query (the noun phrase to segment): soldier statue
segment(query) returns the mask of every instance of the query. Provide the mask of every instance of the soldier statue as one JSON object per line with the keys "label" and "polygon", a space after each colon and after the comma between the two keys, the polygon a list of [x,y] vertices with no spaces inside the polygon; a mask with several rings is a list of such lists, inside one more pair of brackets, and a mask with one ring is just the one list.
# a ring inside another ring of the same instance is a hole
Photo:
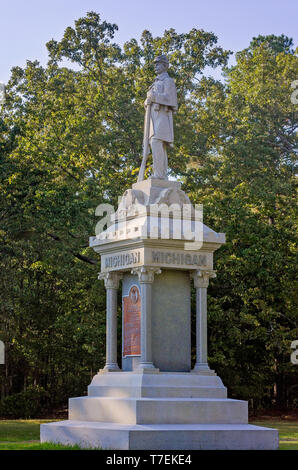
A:
{"label": "soldier statue", "polygon": [[139,177],[139,181],[144,178],[145,165],[149,149],[150,142],[153,160],[153,176],[150,178],[167,179],[168,160],[167,155],[167,146],[173,146],[174,137],[173,128],[173,114],[177,109],[177,96],[176,87],[173,79],[169,77],[167,72],[169,65],[168,59],[164,54],[155,58],[154,62],[154,66],[157,76],[154,82],[147,92],[147,97],[144,104],[146,111],[144,130],[143,159]]}

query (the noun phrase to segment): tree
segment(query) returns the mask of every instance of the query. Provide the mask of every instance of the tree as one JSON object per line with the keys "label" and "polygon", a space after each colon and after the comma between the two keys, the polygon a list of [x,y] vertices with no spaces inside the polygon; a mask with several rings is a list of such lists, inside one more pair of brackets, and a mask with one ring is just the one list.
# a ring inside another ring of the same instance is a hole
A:
{"label": "tree", "polygon": [[210,333],[210,361],[229,386],[234,397],[255,398],[255,405],[273,404],[285,407],[296,400],[292,391],[298,378],[290,361],[290,343],[298,336],[297,325],[297,301],[294,288],[296,268],[295,246],[297,217],[294,166],[297,153],[297,112],[290,100],[292,81],[296,78],[297,56],[290,47],[293,43],[289,38],[271,36],[254,38],[248,49],[237,54],[237,64],[226,71],[226,85],[222,86],[208,81],[201,82],[198,95],[204,103],[200,126],[204,129],[206,146],[201,155],[192,156],[186,180],[196,199],[204,204],[206,223],[216,230],[226,232],[227,244],[217,253],[215,262],[219,276],[210,289],[209,323]]}
{"label": "tree", "polygon": [[[171,55],[172,73],[179,87],[181,110],[177,120],[177,136],[184,134],[183,118],[193,105],[187,96],[195,87],[204,67],[226,64],[228,52],[217,46],[217,39],[214,34],[194,29],[187,34],[178,34],[173,30],[166,31],[163,37],[153,38],[149,31],[144,32],[139,43],[134,39],[126,43],[122,49],[112,42],[117,26],[101,21],[98,14],[92,12],[75,22],[75,28],[67,28],[61,42],[53,41],[48,42],[49,60],[47,67],[41,67],[38,62],[28,62],[24,69],[14,67],[7,89],[7,101],[1,113],[1,157],[3,161],[1,177],[2,200],[1,267],[5,274],[2,279],[1,334],[6,344],[8,362],[6,368],[6,377],[2,380],[3,396],[23,393],[23,400],[27,400],[30,387],[40,390],[40,402],[45,406],[56,406],[67,401],[68,396],[85,393],[86,382],[103,363],[105,306],[103,285],[96,282],[96,272],[100,269],[97,256],[88,248],[88,237],[93,234],[96,221],[94,213],[97,205],[103,202],[116,204],[118,196],[133,182],[141,160],[141,149],[144,93],[154,77],[152,59],[158,52]],[[12,406],[21,399],[19,395],[11,400],[4,399],[4,412],[18,413]],[[176,175],[185,165],[183,159],[173,157],[173,171]],[[67,59],[76,64],[75,70],[60,65],[61,60]]]}

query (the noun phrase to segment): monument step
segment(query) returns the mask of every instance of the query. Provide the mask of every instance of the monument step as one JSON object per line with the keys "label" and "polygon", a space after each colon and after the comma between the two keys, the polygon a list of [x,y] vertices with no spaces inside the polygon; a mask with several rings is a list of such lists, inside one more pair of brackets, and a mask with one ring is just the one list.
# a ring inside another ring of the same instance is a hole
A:
{"label": "monument step", "polygon": [[94,387],[102,386],[115,387],[121,386],[122,387],[151,387],[155,386],[162,387],[209,387],[211,388],[216,387],[225,388],[220,377],[215,374],[207,375],[197,373],[183,372],[161,372],[157,374],[145,374],[128,371],[118,371],[120,372],[104,373],[99,373],[93,377],[92,381],[88,388],[89,392]]}
{"label": "monument step", "polygon": [[140,397],[149,398],[223,398],[227,398],[227,390],[223,387],[200,387],[190,386],[186,387],[176,386],[171,387],[159,386],[144,386],[138,387],[120,386],[116,387],[110,386],[94,386],[89,388],[88,395],[95,397],[116,397],[121,398],[129,397],[142,398]]}
{"label": "monument step", "polygon": [[210,423],[247,424],[248,418],[247,402],[239,400],[216,398],[126,398],[92,397],[85,397],[71,398],[69,401],[69,419],[83,421],[95,421],[128,424],[205,424]]}
{"label": "monument step", "polygon": [[185,450],[278,450],[278,430],[246,424],[204,424],[172,425],[168,424],[150,425],[126,425],[98,422],[70,421],[62,421],[53,423],[41,424],[41,442],[52,442],[72,445],[77,444],[82,447],[121,450],[174,450],[178,449]]}

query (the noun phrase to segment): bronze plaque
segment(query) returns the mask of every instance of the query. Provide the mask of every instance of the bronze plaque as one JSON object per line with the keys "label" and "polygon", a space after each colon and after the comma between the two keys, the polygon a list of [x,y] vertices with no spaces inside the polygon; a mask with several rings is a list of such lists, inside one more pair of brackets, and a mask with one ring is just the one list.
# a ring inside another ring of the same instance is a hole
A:
{"label": "bronze plaque", "polygon": [[141,314],[141,302],[140,293],[138,287],[134,285],[130,289],[128,296],[123,297],[124,327],[124,335],[123,356],[141,355],[140,340]]}

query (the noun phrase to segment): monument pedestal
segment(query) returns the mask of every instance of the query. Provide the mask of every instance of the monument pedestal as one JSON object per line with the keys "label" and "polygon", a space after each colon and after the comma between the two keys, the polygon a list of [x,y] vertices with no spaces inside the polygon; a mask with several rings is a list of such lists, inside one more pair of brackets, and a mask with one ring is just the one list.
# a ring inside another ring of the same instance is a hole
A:
{"label": "monument pedestal", "polygon": [[[278,449],[278,430],[248,425],[247,402],[227,398],[227,391],[219,377],[209,367],[207,357],[207,290],[209,279],[215,277],[213,269],[213,252],[225,242],[225,235],[215,232],[196,219],[196,212],[178,182],[153,179],[134,184],[132,189],[125,192],[115,216],[113,224],[105,231],[90,239],[90,244],[101,256],[101,271],[99,278],[104,280],[107,292],[106,365],[93,379],[88,389],[88,396],[69,399],[69,420],[41,425],[41,441],[59,442],[65,444],[78,444],[84,447],[100,447],[106,449],[149,450],[234,449]],[[196,365],[191,370],[191,326],[190,291],[192,280],[196,291]],[[120,371],[117,360],[117,291],[122,280],[122,370]],[[195,235],[193,241],[188,237],[191,232]]]}
{"label": "monument pedestal", "polygon": [[60,443],[77,444],[83,447],[92,447],[108,449],[137,450],[147,450],[238,449],[278,449],[278,431],[248,424],[247,405],[245,401],[228,399],[226,389],[218,376],[187,373],[170,373],[144,374],[136,372],[97,373],[88,389],[88,396],[69,399],[69,420],[41,425],[41,441],[48,441]]}
{"label": "monument pedestal", "polygon": [[46,425],[41,425],[41,442],[49,441],[59,443],[79,444],[85,447],[99,448],[115,450],[265,450],[274,450],[278,448],[278,435],[277,430],[249,425],[207,424],[185,425],[181,424],[169,425],[165,424],[157,425],[124,425],[109,423],[74,421],[57,423],[50,423]]}

